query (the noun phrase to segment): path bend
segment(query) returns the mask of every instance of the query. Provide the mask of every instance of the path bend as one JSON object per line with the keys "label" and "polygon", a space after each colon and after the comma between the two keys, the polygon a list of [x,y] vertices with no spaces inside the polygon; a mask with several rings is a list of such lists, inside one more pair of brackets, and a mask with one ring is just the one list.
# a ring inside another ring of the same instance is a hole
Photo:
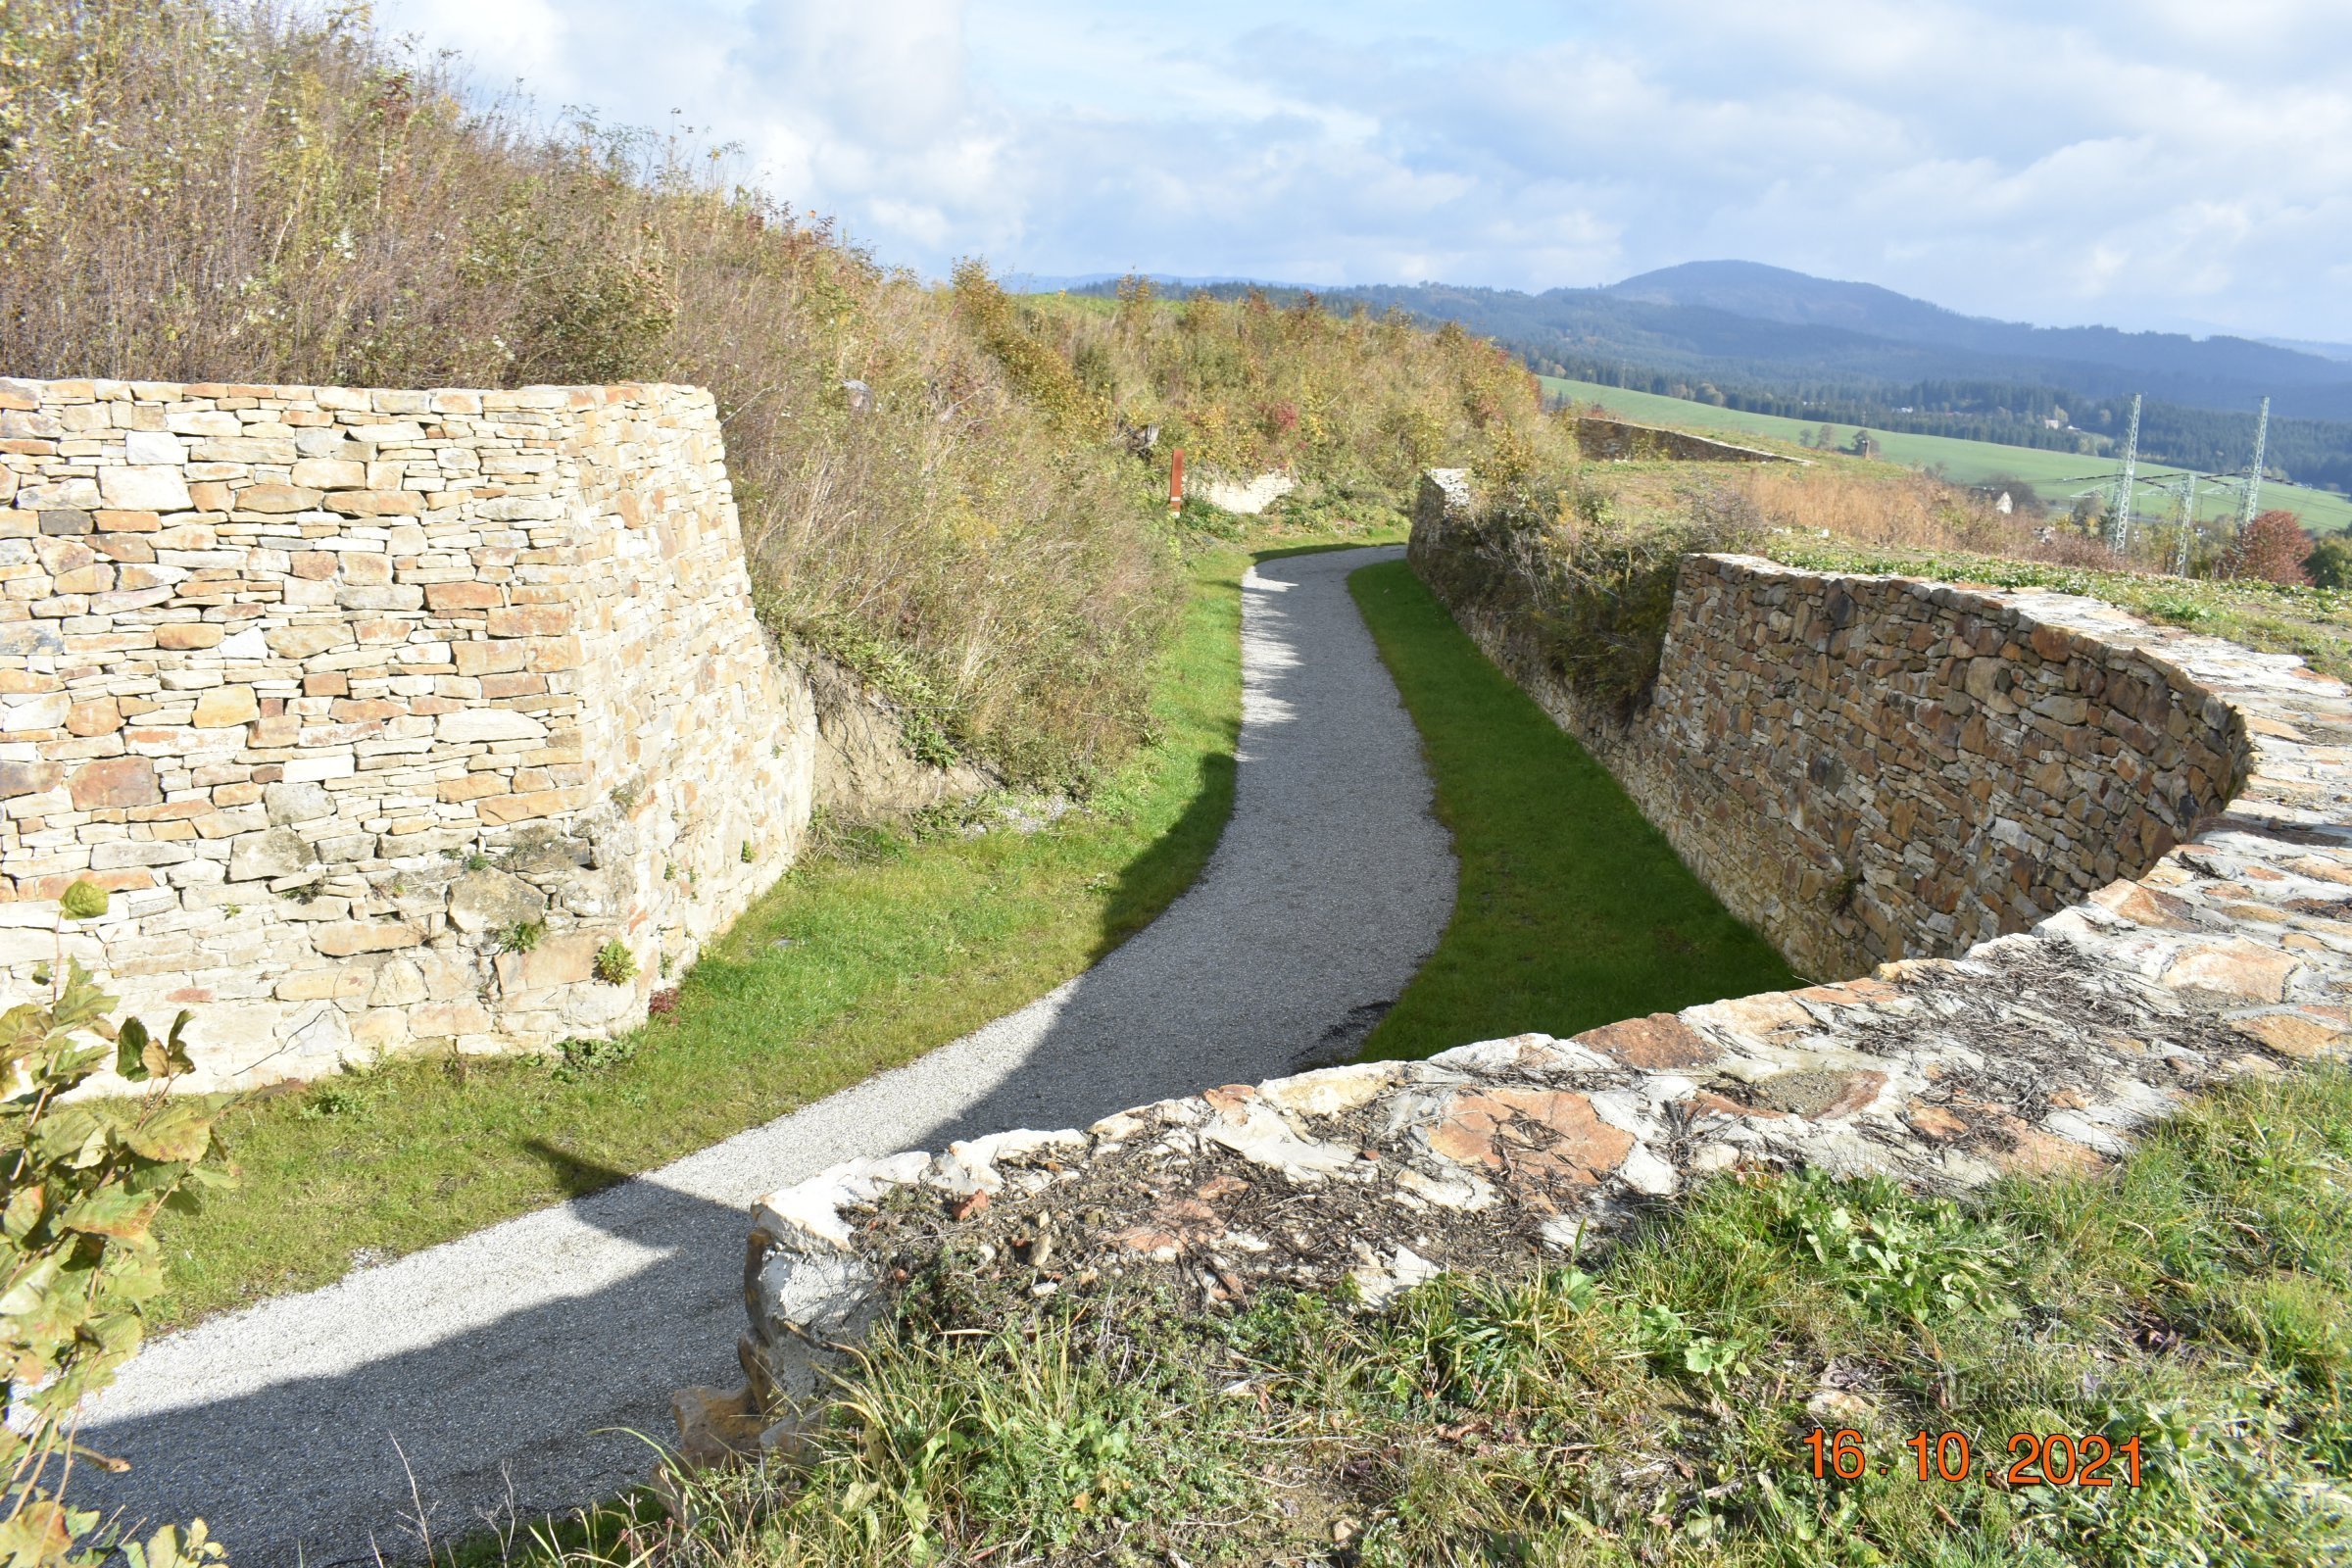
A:
{"label": "path bend", "polygon": [[667,1396],[682,1385],[739,1383],[729,1349],[743,1327],[740,1273],[746,1207],[757,1196],[840,1161],[1020,1126],[1081,1126],[1112,1110],[1226,1082],[1260,1080],[1352,1048],[1434,948],[1453,906],[1456,869],[1412,725],[1345,587],[1347,574],[1396,550],[1357,549],[1261,561],[1243,582],[1243,717],[1234,813],[1201,878],[1152,924],[1089,970],[1036,1002],[920,1058],[644,1175],[296,1296],[273,1299],[152,1342],[86,1412],[83,1441],[133,1465],[83,1494],[131,1518],[205,1518],[243,1568],[413,1556],[418,1510],[443,1543],[511,1511],[526,1518],[610,1494],[644,1477],[653,1456],[633,1432],[668,1436]]}

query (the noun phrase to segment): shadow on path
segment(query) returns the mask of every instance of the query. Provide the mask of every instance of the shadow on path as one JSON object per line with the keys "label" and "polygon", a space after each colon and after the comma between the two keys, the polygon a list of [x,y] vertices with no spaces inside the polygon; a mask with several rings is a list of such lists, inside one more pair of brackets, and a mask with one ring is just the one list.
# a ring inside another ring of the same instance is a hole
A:
{"label": "shadow on path", "polygon": [[1145,930],[1051,995],[925,1056],[647,1175],[623,1181],[550,1143],[540,1153],[592,1193],[300,1296],[271,1300],[153,1343],[89,1411],[84,1438],[134,1467],[88,1489],[90,1498],[137,1517],[205,1517],[242,1566],[416,1555],[419,1514],[438,1542],[468,1533],[509,1508],[526,1518],[610,1494],[643,1478],[654,1456],[636,1433],[668,1438],[667,1395],[683,1385],[740,1383],[731,1348],[744,1327],[740,1272],[748,1203],[759,1195],[850,1157],[929,1147],[1016,1126],[1082,1126],[1115,1109],[1222,1083],[1269,1077],[1350,1050],[1435,946],[1452,908],[1455,867],[1445,832],[1433,819],[1417,737],[1344,587],[1347,571],[1395,552],[1362,550],[1263,560],[1244,583],[1244,711],[1233,815],[1200,880]]}

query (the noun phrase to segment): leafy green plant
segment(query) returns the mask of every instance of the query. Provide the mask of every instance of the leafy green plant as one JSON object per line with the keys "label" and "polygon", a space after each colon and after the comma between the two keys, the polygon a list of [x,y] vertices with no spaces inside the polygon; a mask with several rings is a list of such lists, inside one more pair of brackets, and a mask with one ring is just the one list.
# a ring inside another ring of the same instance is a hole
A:
{"label": "leafy green plant", "polygon": [[636,1057],[642,1041],[636,1033],[605,1038],[569,1038],[560,1043],[554,1075],[560,1083],[575,1083],[625,1064]]}
{"label": "leafy green plant", "polygon": [[598,950],[592,963],[592,973],[597,980],[609,984],[619,985],[628,983],[637,974],[637,960],[627,946],[616,939],[606,941]]}
{"label": "leafy green plant", "polygon": [[85,879],[77,879],[66,889],[60,900],[60,911],[66,918],[76,920],[95,919],[105,914],[111,902],[108,891]]}
{"label": "leafy green plant", "polygon": [[514,923],[503,930],[499,937],[500,951],[526,955],[535,950],[545,938],[548,928],[547,920],[543,917]]}
{"label": "leafy green plant", "polygon": [[[17,1005],[0,1016],[0,1069],[10,1086],[14,1142],[0,1203],[0,1346],[6,1361],[8,1422],[0,1430],[0,1460],[7,1513],[0,1521],[0,1558],[15,1568],[78,1568],[99,1563],[119,1544],[135,1568],[165,1568],[222,1560],[202,1523],[162,1529],[143,1543],[118,1543],[103,1529],[97,1511],[74,1508],[60,1494],[76,1459],[118,1469],[119,1464],[76,1444],[71,1426],[77,1403],[107,1383],[140,1344],[145,1306],[165,1288],[164,1256],[150,1231],[163,1208],[187,1206],[198,1191],[229,1181],[214,1162],[216,1107],[199,1099],[169,1094],[175,1079],[192,1069],[183,1035],[191,1016],[183,1010],[160,1039],[137,1018],[108,1019],[115,1003],[75,961],[54,999]],[[146,1092],[131,1100],[64,1099],[108,1066]]]}

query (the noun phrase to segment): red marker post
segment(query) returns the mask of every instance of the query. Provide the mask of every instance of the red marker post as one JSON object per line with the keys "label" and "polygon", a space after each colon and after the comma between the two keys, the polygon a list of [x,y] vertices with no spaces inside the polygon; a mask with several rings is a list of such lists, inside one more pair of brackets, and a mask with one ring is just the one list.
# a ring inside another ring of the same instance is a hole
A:
{"label": "red marker post", "polygon": [[1174,448],[1172,456],[1169,500],[1169,511],[1171,517],[1180,514],[1183,498],[1184,453],[1182,448]]}

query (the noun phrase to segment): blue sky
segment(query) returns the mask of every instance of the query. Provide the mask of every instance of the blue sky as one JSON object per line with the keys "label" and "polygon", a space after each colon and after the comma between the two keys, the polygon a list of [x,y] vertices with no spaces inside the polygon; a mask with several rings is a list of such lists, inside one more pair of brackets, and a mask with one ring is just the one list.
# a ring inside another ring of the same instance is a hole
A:
{"label": "blue sky", "polygon": [[1680,261],[1735,257],[1882,284],[1972,313],[2017,319],[2352,340],[2352,0],[1819,0],[1459,4],[1079,4],[1066,0],[378,0],[379,17],[430,46],[463,49],[485,88],[522,79],[544,111],[584,105],[609,122],[692,125],[743,146],[745,170],[798,205],[833,214],[882,258],[937,274],[960,255],[1043,275],[1138,270],[1331,283],[1436,280],[1534,289],[1599,283]]}

